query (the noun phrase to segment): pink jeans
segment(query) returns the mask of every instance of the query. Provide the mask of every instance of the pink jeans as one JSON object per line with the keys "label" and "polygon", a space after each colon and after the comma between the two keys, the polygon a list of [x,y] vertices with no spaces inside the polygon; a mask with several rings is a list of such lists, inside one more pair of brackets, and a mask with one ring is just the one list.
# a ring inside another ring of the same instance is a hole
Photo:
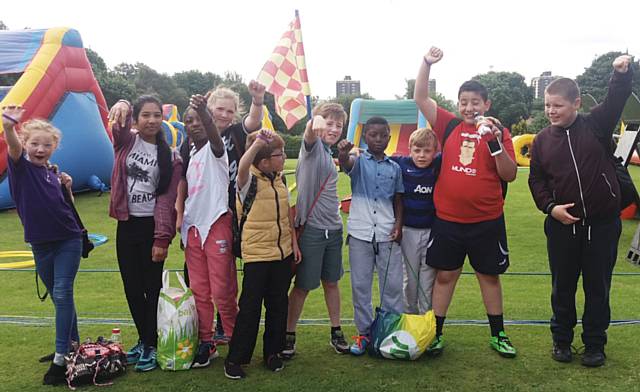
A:
{"label": "pink jeans", "polygon": [[225,334],[231,336],[233,331],[238,310],[237,299],[238,290],[235,260],[232,250],[232,233],[231,224],[232,214],[226,213],[219,218],[211,227],[203,248],[199,247],[201,243],[197,229],[193,226],[189,228],[186,250],[185,250],[190,282],[190,286],[195,298],[199,325],[199,337],[201,341],[211,341],[213,336],[214,304],[220,314]]}

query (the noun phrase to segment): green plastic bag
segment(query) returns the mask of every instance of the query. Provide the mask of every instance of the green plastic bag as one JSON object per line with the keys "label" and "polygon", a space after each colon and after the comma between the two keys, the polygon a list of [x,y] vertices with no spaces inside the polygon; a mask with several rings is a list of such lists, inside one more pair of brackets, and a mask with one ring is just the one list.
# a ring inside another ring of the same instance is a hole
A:
{"label": "green plastic bag", "polygon": [[169,270],[164,270],[162,278],[163,285],[160,293],[157,312],[157,326],[158,336],[157,361],[162,370],[189,370],[194,359],[198,341],[198,320],[195,299],[191,291],[186,285],[181,275],[176,273],[181,289],[169,286]]}

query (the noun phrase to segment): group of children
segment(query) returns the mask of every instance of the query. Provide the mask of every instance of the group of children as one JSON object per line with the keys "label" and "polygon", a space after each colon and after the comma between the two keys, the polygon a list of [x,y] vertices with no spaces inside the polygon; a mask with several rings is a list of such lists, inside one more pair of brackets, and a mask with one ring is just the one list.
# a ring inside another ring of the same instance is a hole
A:
{"label": "group of children", "polygon": [[[476,80],[463,83],[458,94],[459,117],[439,107],[429,95],[428,82],[431,67],[442,59],[443,51],[432,47],[423,59],[416,81],[415,102],[433,128],[415,130],[409,139],[410,157],[389,157],[384,154],[390,139],[390,126],[383,117],[370,117],[362,129],[367,148],[361,151],[340,137],[348,116],[338,103],[319,104],[305,130],[296,171],[298,194],[294,213],[283,171],[285,159],[284,141],[278,134],[261,128],[265,88],[253,80],[248,86],[253,100],[247,115],[238,124],[232,121],[241,108],[237,93],[221,87],[205,96],[193,95],[183,116],[188,139],[180,154],[170,149],[161,130],[162,105],[155,97],[141,96],[136,102],[118,101],[111,110],[115,156],[109,214],[117,220],[116,249],[126,297],[140,339],[127,353],[127,360],[140,372],[156,368],[156,314],[163,265],[170,242],[179,230],[198,315],[199,345],[192,368],[205,367],[218,355],[213,335],[215,308],[219,312],[225,335],[231,340],[223,371],[229,379],[243,378],[256,344],[262,305],[266,307],[263,346],[264,366],[278,372],[296,352],[296,327],[308,293],[322,284],[331,326],[330,344],[337,353],[363,354],[370,343],[370,327],[373,320],[372,291],[374,271],[378,271],[381,308],[398,313],[423,313],[432,308],[436,317],[436,337],[426,353],[437,356],[444,350],[443,325],[466,256],[478,279],[491,331],[490,346],[503,357],[515,357],[516,351],[504,330],[500,276],[510,266],[503,209],[505,183],[515,180],[517,170],[510,134],[495,118],[484,118],[480,132],[477,119],[491,108],[486,88]],[[629,57],[614,61],[614,75],[608,99],[586,116],[578,116],[579,96],[575,83],[567,79],[552,83],[545,94],[546,112],[552,124],[536,138],[529,182],[538,208],[549,215],[545,224],[553,282],[552,303],[553,359],[570,362],[575,316],[576,281],[582,269],[587,297],[584,318],[585,366],[602,366],[609,315],[608,296],[620,224],[616,209],[617,180],[607,165],[607,151],[598,149],[598,168],[591,161],[599,138],[610,138],[630,89]],[[21,123],[22,107],[3,107],[3,121],[9,152],[9,185],[25,230],[25,240],[33,246],[37,270],[51,293],[56,309],[56,350],[44,384],[64,383],[64,356],[79,338],[73,298],[73,282],[80,260],[81,231],[62,195],[72,180],[48,163],[60,140],[60,132],[43,120]],[[352,200],[347,229],[354,320],[358,333],[352,346],[347,343],[340,325],[340,293],[338,283],[344,273],[342,263],[343,230],[337,190],[338,173],[330,149],[337,143],[339,166],[351,179]],[[235,256],[244,260],[242,289],[239,300]],[[574,164],[565,168],[566,154],[556,146],[566,146]],[[580,171],[596,172],[601,169],[601,175],[581,176]],[[578,177],[579,190],[570,184]],[[19,123],[20,137],[13,129]],[[295,269],[295,283],[289,289]]]}

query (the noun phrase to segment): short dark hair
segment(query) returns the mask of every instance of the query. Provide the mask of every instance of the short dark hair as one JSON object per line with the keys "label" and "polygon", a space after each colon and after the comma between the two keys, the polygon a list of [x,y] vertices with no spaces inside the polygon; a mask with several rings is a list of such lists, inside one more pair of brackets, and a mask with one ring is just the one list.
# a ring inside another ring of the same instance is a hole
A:
{"label": "short dark hair", "polygon": [[573,102],[580,97],[580,90],[577,84],[574,80],[567,78],[560,78],[551,82],[545,89],[545,93],[552,95],[559,95],[571,102]]}
{"label": "short dark hair", "polygon": [[363,134],[367,134],[366,133],[368,129],[371,125],[384,125],[389,132],[390,132],[390,127],[388,121],[384,118],[379,116],[376,116],[369,118],[366,122],[363,127]]}
{"label": "short dark hair", "polygon": [[463,92],[473,92],[478,94],[482,97],[483,101],[488,101],[488,91],[486,87],[481,83],[475,80],[470,80],[465,82],[460,86],[458,94],[458,99]]}

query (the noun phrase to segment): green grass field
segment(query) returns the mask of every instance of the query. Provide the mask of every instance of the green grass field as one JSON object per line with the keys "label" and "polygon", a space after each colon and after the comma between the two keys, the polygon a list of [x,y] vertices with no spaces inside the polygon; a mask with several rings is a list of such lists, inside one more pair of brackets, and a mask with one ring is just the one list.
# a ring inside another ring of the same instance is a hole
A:
{"label": "green grass field", "polygon": [[[209,368],[173,373],[157,370],[143,375],[130,371],[108,389],[116,391],[258,390],[263,391],[316,390],[366,391],[381,390],[436,390],[440,391],[493,390],[518,391],[541,390],[585,391],[594,390],[640,390],[637,347],[639,342],[640,324],[613,326],[609,329],[608,360],[604,367],[596,369],[583,368],[576,359],[572,364],[559,364],[550,359],[550,334],[547,322],[550,316],[550,281],[542,223],[544,216],[536,210],[527,187],[528,170],[521,169],[515,182],[510,185],[506,206],[507,229],[511,258],[510,274],[503,276],[505,320],[534,320],[542,325],[507,325],[507,331],[518,350],[518,355],[514,360],[502,359],[488,348],[489,329],[483,325],[460,324],[464,320],[486,320],[477,282],[471,274],[461,276],[447,320],[452,323],[445,327],[447,346],[444,355],[438,359],[422,358],[414,363],[336,355],[328,345],[329,331],[322,290],[310,293],[302,318],[310,322],[298,328],[298,353],[282,372],[274,374],[262,368],[260,338],[246,379],[238,382],[226,380],[221,365],[228,348],[221,347],[221,357]],[[53,307],[50,301],[42,303],[35,297],[34,272],[0,271],[0,329],[0,391],[33,391],[42,389],[41,379],[49,364],[38,364],[37,358],[52,351],[54,346]],[[76,281],[75,295],[82,337],[108,336],[112,327],[120,325],[126,346],[133,344],[138,337],[131,322],[119,274],[115,272],[80,272]],[[108,217],[108,193],[101,196],[93,193],[76,196],[76,203],[89,231],[110,236],[110,241],[97,249],[80,264],[83,270],[118,270],[115,255],[115,221]],[[615,275],[611,294],[612,320],[640,319],[640,275]],[[27,250],[21,226],[15,210],[0,212],[0,251]],[[615,273],[639,273],[640,269],[628,264],[625,257],[638,221],[624,221]],[[348,335],[354,334],[349,277],[348,272],[341,282],[344,329]],[[165,268],[182,268],[183,254],[174,240]],[[341,174],[339,189],[341,195],[349,194],[348,178]],[[640,168],[634,167],[630,169],[638,184]],[[347,248],[344,248],[345,267],[348,271]],[[25,258],[5,259],[0,262],[21,261]],[[578,325],[575,344],[580,346]],[[287,168],[295,167],[295,161],[288,161]],[[579,293],[579,310],[584,300]]]}

